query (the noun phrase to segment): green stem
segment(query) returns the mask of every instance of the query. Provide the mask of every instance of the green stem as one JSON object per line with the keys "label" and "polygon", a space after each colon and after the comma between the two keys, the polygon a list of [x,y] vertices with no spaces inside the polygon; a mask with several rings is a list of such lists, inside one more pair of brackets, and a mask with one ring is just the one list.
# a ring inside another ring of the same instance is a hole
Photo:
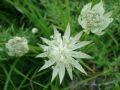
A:
{"label": "green stem", "polygon": [[113,9],[112,17],[115,18],[116,16],[116,14],[117,16],[119,12],[120,14],[120,6],[118,6],[114,11]]}
{"label": "green stem", "polygon": [[19,59],[18,59],[14,61],[13,65],[12,65],[7,77],[7,79],[5,83],[4,89],[2,90],[9,90],[7,89],[9,84],[10,78],[12,74],[13,70],[17,63]]}
{"label": "green stem", "polygon": [[[18,90],[20,90],[22,86],[25,82],[25,81],[28,79],[24,78],[17,89]],[[26,76],[28,77],[32,72],[33,70],[32,68],[27,74]]]}
{"label": "green stem", "polygon": [[[6,76],[8,75],[8,73],[4,65],[0,64],[0,66],[3,70]],[[10,80],[10,82],[14,89],[17,89],[12,80]]]}
{"label": "green stem", "polygon": [[65,16],[67,16],[65,24],[66,25],[65,28],[69,22],[70,24],[70,11],[69,0],[65,0],[66,8],[67,15]]}
{"label": "green stem", "polygon": [[62,90],[74,90],[74,89],[82,84],[83,84],[93,79],[103,75],[110,72],[112,70],[111,69],[107,70],[94,76],[84,80],[74,84]]}
{"label": "green stem", "polygon": [[82,65],[84,66],[93,73],[95,73],[95,71],[87,65],[81,60],[79,60]]}
{"label": "green stem", "polygon": [[32,80],[28,77],[19,71],[18,69],[14,68],[14,71],[21,76],[28,80],[33,82],[35,84],[44,88],[48,88],[47,87],[37,82]]}
{"label": "green stem", "polygon": [[89,34],[88,34],[85,32],[83,32],[82,39],[85,40],[86,40]]}

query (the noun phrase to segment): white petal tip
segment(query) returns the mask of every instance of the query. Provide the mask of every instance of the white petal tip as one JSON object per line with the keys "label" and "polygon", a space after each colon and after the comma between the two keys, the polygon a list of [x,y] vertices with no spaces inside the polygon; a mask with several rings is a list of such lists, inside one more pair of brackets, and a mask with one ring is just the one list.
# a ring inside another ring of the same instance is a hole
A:
{"label": "white petal tip", "polygon": [[69,79],[73,80],[73,76],[72,78]]}
{"label": "white petal tip", "polygon": [[39,72],[43,70],[43,69],[40,68],[38,71]]}
{"label": "white petal tip", "polygon": [[51,81],[52,82],[55,80],[52,78]]}
{"label": "white petal tip", "polygon": [[94,59],[95,58],[90,56],[90,59]]}
{"label": "white petal tip", "polygon": [[38,54],[35,58],[40,58]]}
{"label": "white petal tip", "polygon": [[62,81],[60,81],[60,86],[62,83]]}
{"label": "white petal tip", "polygon": [[35,58],[39,58],[37,55]]}
{"label": "white petal tip", "polygon": [[85,59],[93,59],[95,58],[87,54],[87,58]]}
{"label": "white petal tip", "polygon": [[84,74],[87,76],[88,74],[85,72]]}
{"label": "white petal tip", "polygon": [[43,40],[43,37],[41,37],[39,38]]}

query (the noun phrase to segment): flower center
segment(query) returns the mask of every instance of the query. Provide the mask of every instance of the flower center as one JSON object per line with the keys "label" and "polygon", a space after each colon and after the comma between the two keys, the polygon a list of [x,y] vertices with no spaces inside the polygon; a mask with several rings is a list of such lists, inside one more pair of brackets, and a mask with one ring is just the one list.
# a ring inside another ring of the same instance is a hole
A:
{"label": "flower center", "polygon": [[87,23],[87,27],[90,28],[95,28],[100,26],[100,21],[101,23],[102,18],[100,14],[93,11],[89,11],[87,15],[85,17]]}
{"label": "flower center", "polygon": [[65,63],[67,59],[67,57],[69,53],[68,54],[69,50],[70,49],[68,49],[66,44],[62,45],[64,44],[57,44],[59,45],[50,46],[47,51],[48,53],[49,59],[54,60],[58,62],[64,62]]}

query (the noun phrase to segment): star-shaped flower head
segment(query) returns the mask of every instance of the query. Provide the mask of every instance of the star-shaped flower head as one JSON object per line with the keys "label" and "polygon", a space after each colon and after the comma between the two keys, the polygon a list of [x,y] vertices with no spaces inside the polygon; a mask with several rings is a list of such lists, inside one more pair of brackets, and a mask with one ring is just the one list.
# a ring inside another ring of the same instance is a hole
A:
{"label": "star-shaped flower head", "polygon": [[83,7],[83,8],[80,15],[79,16],[78,20],[79,24],[83,27],[85,32],[87,33],[91,32],[97,35],[103,35],[105,33],[104,29],[108,27],[108,26],[113,20],[113,18],[111,18],[112,12],[107,12],[109,13],[103,14],[105,13],[105,9],[104,9],[102,0],[100,0],[102,1],[92,7],[92,3],[89,3]]}
{"label": "star-shaped flower head", "polygon": [[26,38],[22,37],[17,37],[17,36],[13,38],[8,41],[5,45],[8,50],[8,54],[9,56],[13,56],[20,57],[27,53],[29,51],[28,42]]}
{"label": "star-shaped flower head", "polygon": [[48,57],[49,60],[46,60],[44,65],[41,67],[39,71],[40,71],[47,68],[51,66],[53,66],[52,80],[54,80],[57,75],[59,75],[60,81],[60,85],[64,77],[65,73],[65,69],[66,69],[72,81],[73,77],[72,72],[72,68],[74,67],[83,73],[86,74],[85,70],[83,68],[79,63],[80,62],[76,60],[79,58],[79,59],[84,58],[92,58],[92,57],[86,54],[81,51],[78,51],[78,49],[83,47],[91,43],[91,41],[79,41],[80,38],[83,32],[78,33],[75,37],[70,37],[70,25],[68,24],[65,32],[62,38],[61,34],[57,31],[57,30],[54,26],[54,35],[52,39],[53,40],[49,40],[45,38],[42,38],[43,42],[47,45],[39,45],[43,48],[44,52],[45,53],[42,53],[36,56],[37,57]]}

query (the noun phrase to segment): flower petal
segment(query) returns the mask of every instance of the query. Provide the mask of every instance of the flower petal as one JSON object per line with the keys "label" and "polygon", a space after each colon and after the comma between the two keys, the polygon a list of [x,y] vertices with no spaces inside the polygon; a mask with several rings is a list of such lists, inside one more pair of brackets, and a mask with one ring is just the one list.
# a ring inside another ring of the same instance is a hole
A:
{"label": "flower petal", "polygon": [[103,29],[107,28],[109,25],[113,20],[114,19],[110,18],[106,20],[105,20],[104,24],[105,22],[106,24],[105,23]]}
{"label": "flower petal", "polygon": [[93,6],[92,10],[100,14],[101,15],[103,15],[105,11],[104,9],[102,0],[100,0],[102,1],[97,4]]}
{"label": "flower petal", "polygon": [[65,68],[64,64],[60,63],[59,64],[60,68],[59,66],[59,72],[60,84],[61,84],[65,74]]}
{"label": "flower petal", "polygon": [[40,71],[47,68],[51,66],[55,63],[55,61],[49,60],[50,61],[46,61],[44,65],[41,67],[39,71]]}
{"label": "flower petal", "polygon": [[104,17],[104,19],[101,23],[101,27],[99,28],[97,29],[99,30],[95,29],[97,30],[93,30],[90,32],[98,34],[108,27],[109,25],[113,20],[114,19],[110,18]]}
{"label": "flower petal", "polygon": [[113,20],[113,18],[110,18],[112,14],[110,11],[109,13],[105,14],[104,17],[103,21],[101,23],[101,30],[103,30],[109,26],[109,25]]}
{"label": "flower petal", "polygon": [[61,35],[56,28],[57,27],[53,27],[54,29],[54,39],[56,39],[58,43],[59,41],[61,44],[62,40]]}
{"label": "flower petal", "polygon": [[81,37],[83,33],[83,31],[82,31],[75,36],[73,38],[71,43],[74,44],[78,42]]}
{"label": "flower petal", "polygon": [[69,75],[71,80],[73,80],[72,68],[71,65],[66,65],[66,67],[68,74]]}
{"label": "flower petal", "polygon": [[67,40],[69,40],[70,36],[70,24],[68,22],[68,26],[67,24],[66,30],[63,37]]}
{"label": "flower petal", "polygon": [[112,11],[109,12],[104,15],[104,16],[110,18],[112,15]]}
{"label": "flower petal", "polygon": [[47,44],[50,45],[51,45],[51,41],[45,38],[41,37],[42,41]]}
{"label": "flower petal", "polygon": [[59,35],[60,37],[60,34],[55,26],[53,27],[54,31],[54,36],[56,39]]}
{"label": "flower petal", "polygon": [[50,81],[53,81],[58,74],[59,73],[59,69],[57,65],[54,67],[53,67],[52,80]]}
{"label": "flower petal", "polygon": [[83,73],[87,75],[87,74],[83,68],[76,60],[72,60],[72,66],[74,67]]}
{"label": "flower petal", "polygon": [[38,44],[45,52],[48,48],[48,46],[47,45],[43,45],[38,43]]}
{"label": "flower petal", "polygon": [[99,31],[95,33],[96,35],[100,36],[104,34],[106,32],[104,31]]}
{"label": "flower petal", "polygon": [[94,28],[94,29],[90,31],[93,33],[97,33],[101,30],[103,29],[98,28]]}
{"label": "flower petal", "polygon": [[85,5],[81,11],[81,15],[83,15],[83,16],[88,12],[91,10],[92,3],[89,3]]}
{"label": "flower petal", "polygon": [[91,41],[82,41],[76,44],[72,47],[72,50],[77,50],[75,49],[81,48],[93,42]]}
{"label": "flower petal", "polygon": [[82,27],[83,28],[85,29],[87,25],[87,23],[85,19],[81,17],[83,16],[79,15],[78,20],[78,22]]}
{"label": "flower petal", "polygon": [[45,53],[38,54],[36,57],[36,58],[41,57],[47,57],[46,51]]}
{"label": "flower petal", "polygon": [[72,51],[71,55],[73,56],[71,57],[78,58],[85,58],[92,59],[92,57],[91,56],[80,51],[79,52],[75,51]]}

